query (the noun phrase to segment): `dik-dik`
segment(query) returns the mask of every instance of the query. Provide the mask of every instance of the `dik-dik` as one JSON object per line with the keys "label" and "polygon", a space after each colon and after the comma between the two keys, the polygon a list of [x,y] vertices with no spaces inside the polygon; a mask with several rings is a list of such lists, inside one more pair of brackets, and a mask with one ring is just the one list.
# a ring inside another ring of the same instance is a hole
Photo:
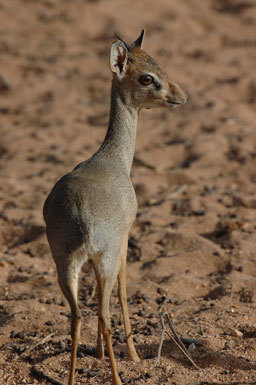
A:
{"label": "dik-dik", "polygon": [[68,385],[73,385],[76,365],[76,354],[80,331],[81,316],[77,298],[79,273],[82,267],[90,265],[94,270],[97,282],[98,300],[98,332],[96,352],[98,357],[104,357],[102,334],[106,343],[111,366],[113,385],[121,385],[112,348],[110,333],[111,329],[109,309],[110,296],[115,283],[118,278],[118,295],[123,315],[128,353],[129,357],[136,362],[140,361],[134,346],[128,312],[126,288],[126,259],[129,231],[135,218],[137,207],[135,192],[130,177],[131,166],[134,156],[138,115],[142,108],[161,107],[173,108],[187,101],[187,96],[177,84],[170,80],[165,72],[142,48],[143,30],[137,40],[130,46],[117,36],[117,40],[111,45],[110,66],[113,76],[111,92],[111,105],[108,129],[104,140],[97,152],[59,180],[53,188],[46,200],[44,207],[44,214],[47,236],[53,257],[56,263],[59,285],[71,308],[71,327],[72,347],[70,372]]}

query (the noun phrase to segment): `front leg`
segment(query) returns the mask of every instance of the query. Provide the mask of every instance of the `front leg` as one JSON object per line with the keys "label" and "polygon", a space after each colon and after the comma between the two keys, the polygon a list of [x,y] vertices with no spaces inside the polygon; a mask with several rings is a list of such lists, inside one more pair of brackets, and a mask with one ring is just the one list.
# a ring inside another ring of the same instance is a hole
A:
{"label": "front leg", "polygon": [[136,362],[140,362],[140,359],[136,352],[134,345],[131,328],[129,314],[127,301],[126,282],[126,256],[127,252],[128,240],[126,240],[126,243],[123,248],[123,252],[121,256],[121,264],[120,271],[118,277],[118,294],[119,300],[123,315],[124,325],[126,337],[127,346],[128,354],[131,359]]}

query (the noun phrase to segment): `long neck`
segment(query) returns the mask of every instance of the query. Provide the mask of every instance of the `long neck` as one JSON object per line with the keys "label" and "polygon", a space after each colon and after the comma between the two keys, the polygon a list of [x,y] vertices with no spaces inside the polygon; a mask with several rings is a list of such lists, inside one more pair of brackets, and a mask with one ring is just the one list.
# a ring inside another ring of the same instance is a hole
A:
{"label": "long neck", "polygon": [[123,166],[129,175],[130,173],[135,150],[136,134],[138,115],[138,109],[127,105],[126,99],[116,84],[113,81],[111,92],[111,103],[109,125],[104,141],[98,152],[104,156],[109,158],[118,164],[120,168]]}

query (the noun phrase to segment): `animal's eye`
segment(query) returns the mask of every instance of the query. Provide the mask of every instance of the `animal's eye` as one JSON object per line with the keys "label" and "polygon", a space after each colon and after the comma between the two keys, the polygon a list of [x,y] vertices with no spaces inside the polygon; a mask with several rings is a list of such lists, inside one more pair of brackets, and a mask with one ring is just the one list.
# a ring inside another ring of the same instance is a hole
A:
{"label": "animal's eye", "polygon": [[146,86],[151,84],[153,81],[153,77],[149,75],[143,75],[141,76],[140,76],[139,80],[141,84]]}

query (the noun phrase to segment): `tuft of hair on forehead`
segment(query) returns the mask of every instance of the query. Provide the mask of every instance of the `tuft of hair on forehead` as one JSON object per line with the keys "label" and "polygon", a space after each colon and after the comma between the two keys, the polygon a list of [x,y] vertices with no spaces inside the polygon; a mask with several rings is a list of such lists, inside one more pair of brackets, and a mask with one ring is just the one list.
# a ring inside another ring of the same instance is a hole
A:
{"label": "tuft of hair on forehead", "polygon": [[150,72],[154,72],[160,76],[165,78],[169,77],[167,75],[160,67],[151,56],[146,53],[145,51],[138,47],[134,47],[131,51],[128,52],[128,60],[129,66],[131,71],[142,70]]}

